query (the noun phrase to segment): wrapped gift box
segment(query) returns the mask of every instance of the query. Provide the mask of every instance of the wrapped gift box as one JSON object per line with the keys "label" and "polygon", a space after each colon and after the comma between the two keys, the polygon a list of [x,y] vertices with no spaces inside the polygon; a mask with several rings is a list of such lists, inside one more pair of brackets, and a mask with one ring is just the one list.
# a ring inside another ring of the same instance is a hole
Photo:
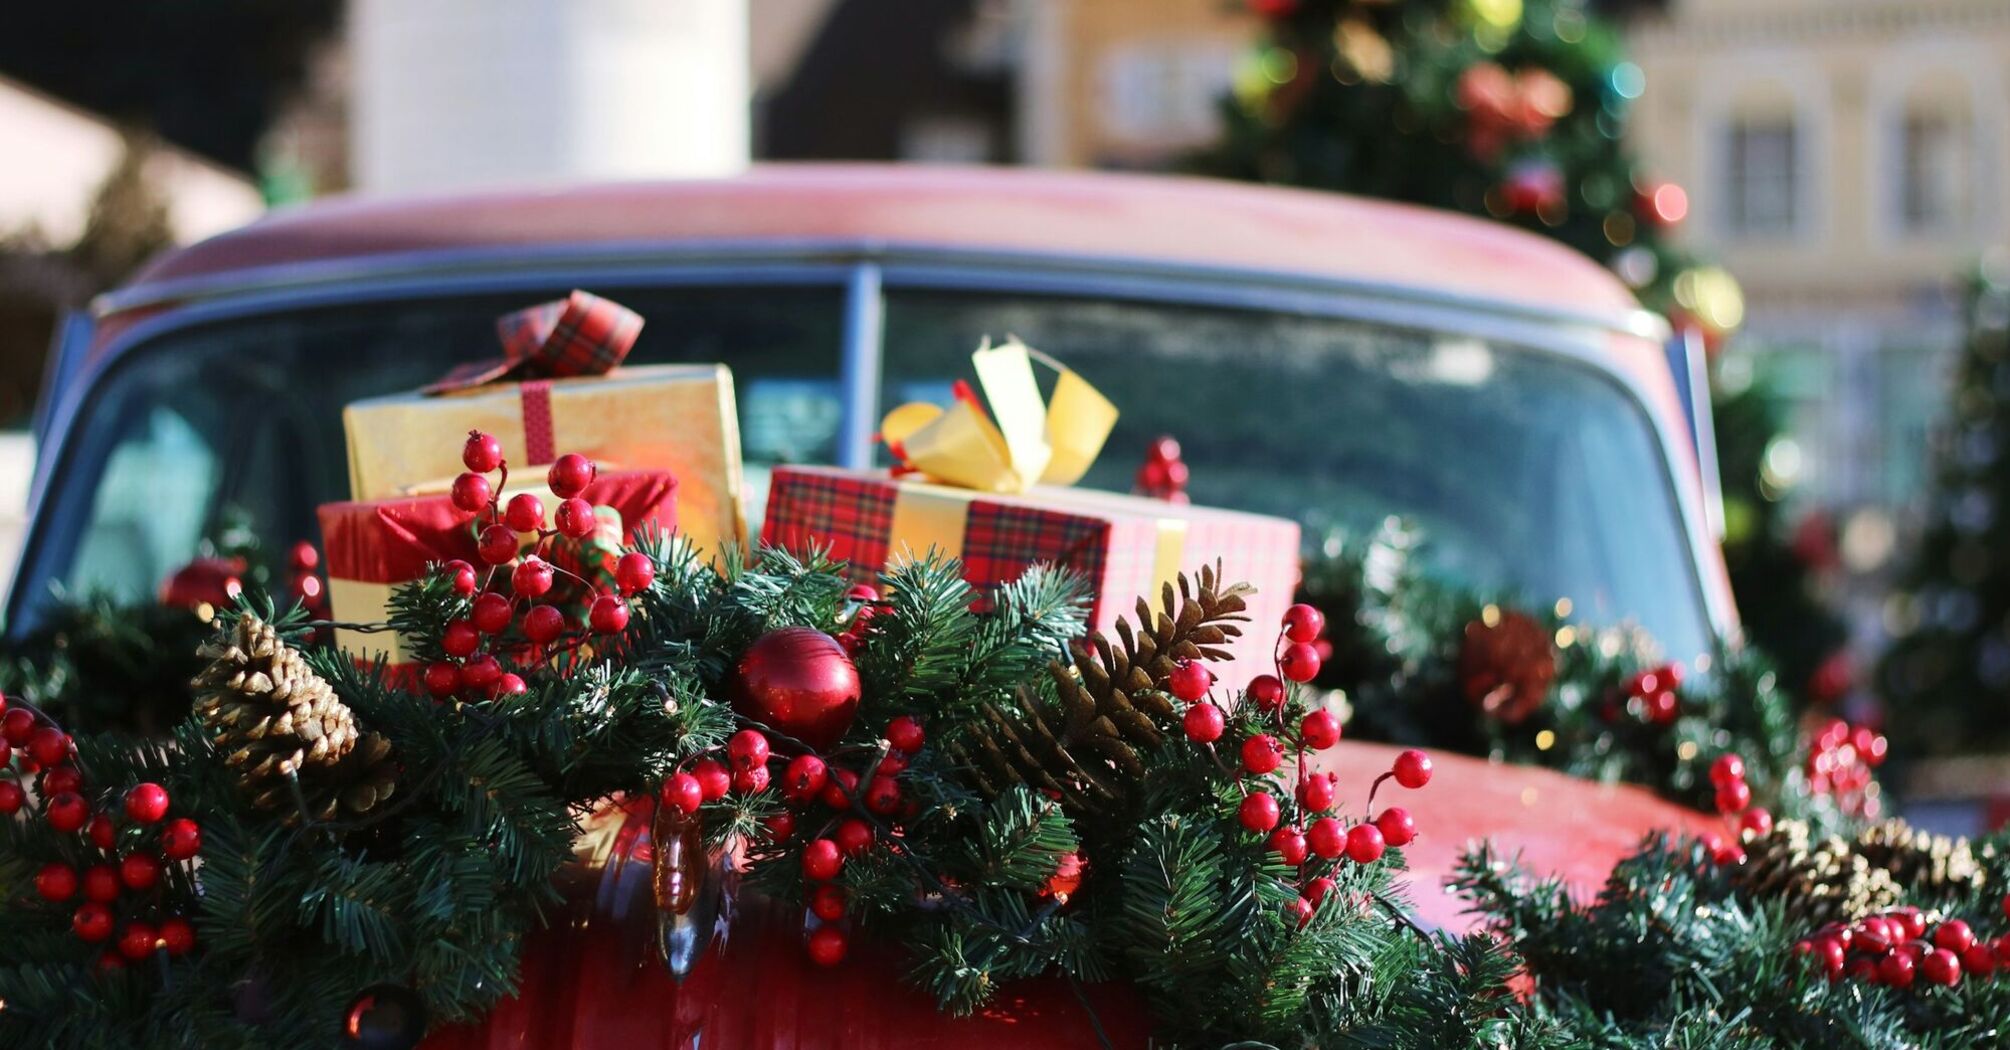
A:
{"label": "wrapped gift box", "polygon": [[1245,634],[1230,647],[1234,661],[1211,669],[1237,689],[1252,675],[1269,671],[1283,613],[1291,603],[1299,571],[1299,527],[1289,520],[1073,488],[1037,487],[1018,495],[990,493],[873,473],[830,468],[784,467],[773,472],[762,542],[795,551],[825,545],[867,583],[901,560],[933,549],[962,558],[967,582],[984,589],[1014,580],[1034,563],[1065,565],[1085,575],[1094,586],[1090,628],[1108,631],[1116,619],[1132,614],[1138,596],[1157,597],[1164,581],[1220,561],[1225,579],[1254,585]]}
{"label": "wrapped gift box", "polygon": [[[478,567],[475,516],[454,507],[448,494],[382,500],[329,503],[319,507],[332,619],[345,622],[374,623],[386,620],[393,588],[419,578],[430,564],[460,559]],[[604,524],[594,535],[552,551],[551,560],[594,579],[600,572],[614,529],[622,541],[632,542],[645,525],[668,531],[680,524],[680,480],[666,471],[603,472],[582,494]],[[411,663],[411,655],[401,650],[397,634],[337,629],[336,644],[361,662],[384,654],[394,667]]]}
{"label": "wrapped gift box", "polygon": [[539,479],[558,454],[573,452],[592,458],[602,471],[666,470],[678,480],[676,521],[680,531],[709,555],[745,542],[739,434],[731,373],[724,365],[623,367],[599,376],[488,384],[434,394],[410,393],[356,401],[344,409],[353,500],[385,500],[443,489],[463,468],[459,457],[466,433],[474,429],[497,436],[503,446],[512,481]]}

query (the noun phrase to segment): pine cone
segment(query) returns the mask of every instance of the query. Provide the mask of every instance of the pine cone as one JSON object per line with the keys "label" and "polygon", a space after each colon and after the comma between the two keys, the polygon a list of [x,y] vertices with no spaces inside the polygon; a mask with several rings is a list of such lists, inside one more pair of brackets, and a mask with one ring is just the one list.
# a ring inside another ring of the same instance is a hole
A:
{"label": "pine cone", "polygon": [[1966,838],[1955,838],[1918,831],[1902,820],[1890,819],[1866,827],[1856,835],[1855,848],[1873,867],[1888,873],[1895,882],[1911,891],[1938,894],[1965,893],[1981,886],[1986,880],[1986,872]]}
{"label": "pine cone", "polygon": [[1056,660],[1050,668],[1059,704],[1042,704],[1030,689],[1021,691],[1016,708],[985,707],[984,718],[959,756],[985,793],[994,795],[1019,782],[1059,794],[1068,806],[1093,812],[1107,812],[1126,795],[1124,784],[1144,772],[1141,750],[1155,747],[1177,730],[1182,713],[1174,704],[1164,684],[1179,660],[1226,660],[1225,642],[1240,635],[1249,585],[1221,586],[1216,567],[1203,567],[1196,580],[1184,575],[1163,587],[1159,612],[1141,597],[1136,608],[1137,626],[1119,619],[1114,642],[1098,633],[1076,652],[1071,666]]}
{"label": "pine cone", "polygon": [[1746,860],[1732,871],[1732,880],[1746,895],[1756,899],[1782,901],[1789,917],[1812,926],[1834,921],[1851,921],[1898,904],[1901,890],[1886,871],[1874,866],[1842,838],[1833,836],[1814,842],[1805,821],[1782,820],[1766,835],[1749,837],[1745,844]]}
{"label": "pine cone", "polygon": [[1531,617],[1520,612],[1489,607],[1484,618],[1467,623],[1464,629],[1457,670],[1459,683],[1467,700],[1483,712],[1510,726],[1519,724],[1542,707],[1556,674],[1556,656],[1549,633]]}
{"label": "pine cone", "polygon": [[362,814],[393,794],[396,768],[390,757],[390,742],[376,733],[359,733],[350,710],[270,625],[246,614],[202,647],[198,654],[211,662],[192,683],[197,698],[194,708],[255,806],[284,814],[287,825],[297,823],[302,814],[289,781],[296,778],[309,815],[316,820],[331,820],[340,812]]}

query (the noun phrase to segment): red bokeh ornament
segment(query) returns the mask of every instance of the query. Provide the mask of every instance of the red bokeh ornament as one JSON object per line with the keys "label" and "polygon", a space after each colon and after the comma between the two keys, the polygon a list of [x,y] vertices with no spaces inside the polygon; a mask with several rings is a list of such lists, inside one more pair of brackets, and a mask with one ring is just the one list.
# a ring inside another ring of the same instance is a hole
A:
{"label": "red bokeh ornament", "polygon": [[779,629],[759,638],[741,657],[733,683],[734,707],[742,716],[793,737],[820,751],[835,745],[852,725],[860,699],[860,681],[856,668],[837,640],[830,635],[804,626]]}
{"label": "red bokeh ornament", "polygon": [[1466,623],[1459,653],[1457,672],[1461,690],[1469,703],[1506,725],[1518,725],[1543,706],[1556,675],[1556,657],[1549,633],[1531,617],[1518,611],[1504,610],[1490,623],[1484,618]]}
{"label": "red bokeh ornament", "polygon": [[244,588],[242,578],[247,570],[247,563],[241,558],[208,557],[195,559],[176,571],[163,582],[159,597],[161,604],[176,608],[195,609],[203,605],[222,607],[231,605]]}

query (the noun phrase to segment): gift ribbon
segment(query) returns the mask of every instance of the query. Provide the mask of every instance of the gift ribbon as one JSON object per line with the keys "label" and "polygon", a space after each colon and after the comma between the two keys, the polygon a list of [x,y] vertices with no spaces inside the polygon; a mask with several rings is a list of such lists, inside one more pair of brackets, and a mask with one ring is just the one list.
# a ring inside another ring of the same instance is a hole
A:
{"label": "gift ribbon", "polygon": [[[978,495],[969,490],[917,481],[903,481],[896,487],[888,530],[888,568],[925,556],[932,551],[944,557],[962,557],[971,504]],[[1178,517],[1153,518],[1154,536],[1151,588],[1143,597],[1152,598],[1163,585],[1176,581],[1185,551],[1189,521]],[[1066,511],[1070,502],[1081,502],[1086,511],[1097,502],[1089,492],[1056,493],[1046,508]]]}
{"label": "gift ribbon", "polygon": [[519,387],[520,408],[529,465],[538,466],[552,464],[557,457],[550,382],[540,380],[521,383]]}
{"label": "gift ribbon", "polygon": [[499,317],[496,327],[503,351],[502,358],[460,365],[423,390],[426,394],[435,395],[497,382],[602,375],[616,369],[632,347],[643,325],[641,316],[615,302],[575,289],[566,299],[540,304]]}
{"label": "gift ribbon", "polygon": [[[905,466],[945,484],[984,492],[1023,493],[1035,483],[1072,485],[1088,472],[1119,416],[1115,406],[1076,373],[1015,339],[994,348],[988,342],[971,356],[990,415],[974,396],[958,396],[948,408],[922,402],[900,405],[883,418],[879,435]],[[1051,400],[1042,400],[1032,366],[1036,360],[1059,373]]]}

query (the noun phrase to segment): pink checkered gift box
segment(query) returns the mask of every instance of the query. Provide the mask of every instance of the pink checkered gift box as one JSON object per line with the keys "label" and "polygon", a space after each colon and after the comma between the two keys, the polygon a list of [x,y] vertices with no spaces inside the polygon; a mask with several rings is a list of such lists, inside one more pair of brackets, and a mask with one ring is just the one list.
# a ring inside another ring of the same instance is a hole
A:
{"label": "pink checkered gift box", "polygon": [[762,542],[791,550],[827,547],[862,581],[871,582],[904,554],[920,555],[932,548],[962,558],[965,579],[980,590],[1012,581],[1032,565],[1043,562],[1065,566],[1086,576],[1094,586],[1090,627],[1105,631],[1134,610],[1137,597],[1150,595],[1155,605],[1163,581],[1220,561],[1225,579],[1255,586],[1244,636],[1232,645],[1233,662],[1213,668],[1226,684],[1239,688],[1251,675],[1269,670],[1282,614],[1291,602],[1299,571],[1299,527],[1285,519],[1073,488],[1037,487],[1021,496],[987,493],[872,472],[819,467],[782,467],[773,472]]}

